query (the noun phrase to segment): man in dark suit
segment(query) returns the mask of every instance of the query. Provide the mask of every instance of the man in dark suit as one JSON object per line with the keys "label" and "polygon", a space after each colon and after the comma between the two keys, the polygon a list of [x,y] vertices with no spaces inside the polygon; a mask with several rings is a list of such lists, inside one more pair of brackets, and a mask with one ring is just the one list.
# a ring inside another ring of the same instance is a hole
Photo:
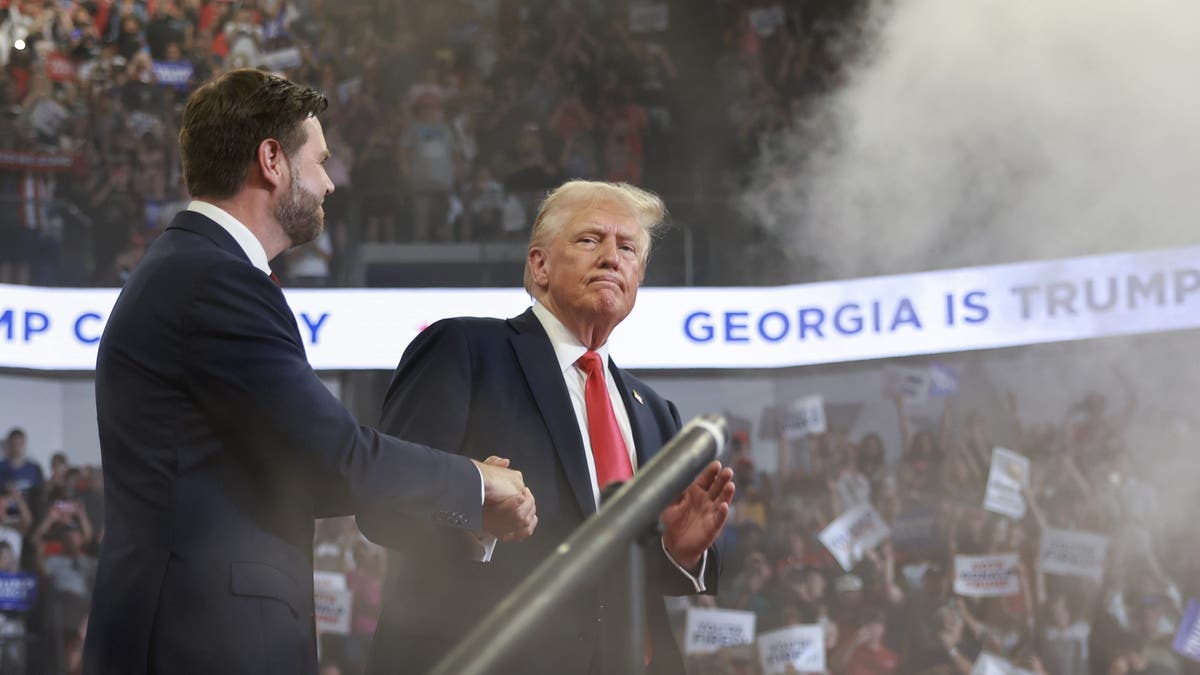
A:
{"label": "man in dark suit", "polygon": [[[403,355],[385,401],[381,429],[481,459],[487,452],[505,452],[538,498],[539,525],[533,536],[519,544],[495,544],[488,536],[468,540],[459,533],[433,532],[423,523],[365,511],[357,517],[366,536],[392,548],[382,610],[367,670],[373,675],[425,673],[516,584],[596,510],[601,488],[610,481],[628,478],[635,467],[647,462],[681,427],[676,407],[608,359],[607,337],[633,307],[654,229],[665,212],[659,197],[627,185],[574,181],[561,186],[546,199],[533,226],[526,268],[526,288],[537,301],[529,311],[509,320],[462,318],[439,321],[422,332]],[[683,675],[683,662],[666,620],[663,596],[716,591],[718,564],[710,548],[723,525],[734,490],[731,471],[714,462],[662,516],[666,531],[653,553],[647,607],[651,635],[649,673]],[[596,585],[576,595],[544,621],[534,642],[523,646],[498,673],[585,675],[596,670],[600,658],[599,621],[621,620],[605,614],[602,590]]]}
{"label": "man in dark suit", "polygon": [[322,199],[334,189],[321,164],[329,156],[317,115],[327,106],[323,95],[257,70],[234,70],[199,88],[187,103],[180,138],[184,174],[193,200],[154,244],[122,290],[100,342],[96,378],[96,397],[106,494],[106,528],[86,640],[84,672],[92,675],[177,674],[316,674],[312,559],[313,519],[368,507],[440,528],[489,531],[517,541],[536,525],[532,497],[517,473],[390,437],[358,425],[310,369],[294,316],[267,265],[270,258],[319,234],[323,226]]}

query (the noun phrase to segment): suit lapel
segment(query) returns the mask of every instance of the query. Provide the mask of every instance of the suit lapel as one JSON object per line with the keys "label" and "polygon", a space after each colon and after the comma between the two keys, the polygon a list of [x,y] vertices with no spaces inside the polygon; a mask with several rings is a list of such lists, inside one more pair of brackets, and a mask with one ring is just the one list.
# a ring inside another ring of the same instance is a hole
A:
{"label": "suit lapel", "polygon": [[609,357],[610,373],[619,391],[630,421],[632,435],[635,446],[638,467],[643,467],[658,448],[651,449],[649,445],[650,431],[657,426],[652,413],[647,405],[633,396],[632,392],[625,382],[623,373]]}
{"label": "suit lapel", "polygon": [[539,321],[530,309],[518,317],[508,321],[517,331],[510,339],[516,355],[552,440],[553,444],[580,509],[585,517],[595,512],[596,508],[582,440],[568,392],[553,348]]}

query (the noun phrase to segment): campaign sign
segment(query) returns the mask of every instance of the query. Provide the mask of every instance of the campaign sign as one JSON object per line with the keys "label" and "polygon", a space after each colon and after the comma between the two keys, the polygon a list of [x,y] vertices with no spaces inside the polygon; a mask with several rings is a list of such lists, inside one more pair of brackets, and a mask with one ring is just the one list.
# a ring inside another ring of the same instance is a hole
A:
{"label": "campaign sign", "polygon": [[353,595],[351,591],[339,590],[324,590],[316,589],[314,595],[316,628],[317,632],[342,635],[348,635],[350,630],[350,623]]}
{"label": "campaign sign", "polygon": [[895,519],[891,528],[891,535],[896,552],[908,554],[913,556],[932,552],[938,550],[941,544],[938,527],[938,514],[935,506],[921,505],[903,511]]}
{"label": "campaign sign", "polygon": [[194,73],[194,65],[189,61],[153,61],[152,70],[158,83],[164,86],[172,87],[182,90],[186,88]]}
{"label": "campaign sign", "polygon": [[756,613],[743,611],[690,607],[687,609],[684,651],[686,655],[710,653],[732,645],[750,644],[754,642],[756,623]]}
{"label": "campaign sign", "polygon": [[1200,600],[1191,599],[1187,606],[1177,634],[1173,643],[1174,650],[1181,655],[1194,661],[1200,661]]}
{"label": "campaign sign", "polygon": [[801,439],[810,434],[820,434],[825,432],[827,428],[823,397],[819,395],[812,395],[795,400],[791,406],[784,427],[783,435],[786,440],[794,440]]}
{"label": "campaign sign", "polygon": [[1109,541],[1107,537],[1085,532],[1047,528],[1041,538],[1040,557],[1041,569],[1045,572],[1051,574],[1087,577],[1100,582],[1103,575],[1107,549]]}
{"label": "campaign sign", "polygon": [[925,368],[889,367],[886,372],[887,382],[886,391],[889,396],[899,395],[906,406],[923,406],[927,404],[931,381],[930,370]]}
{"label": "campaign sign", "polygon": [[1004,597],[1019,594],[1021,589],[1018,568],[1019,557],[1017,553],[977,556],[955,555],[955,569],[954,592],[965,597]]}
{"label": "campaign sign", "polygon": [[828,549],[844,570],[848,572],[864,557],[865,552],[872,549],[890,536],[890,529],[869,502],[850,508],[835,520],[819,534],[819,539]]}
{"label": "campaign sign", "polygon": [[36,599],[37,579],[35,575],[27,573],[0,573],[0,611],[6,611],[25,612],[31,609]]}
{"label": "campaign sign", "polygon": [[798,673],[820,673],[826,670],[824,628],[818,624],[811,625],[795,625],[760,635],[758,639],[758,646],[763,675],[786,675],[789,665]]}
{"label": "campaign sign", "polygon": [[930,366],[930,374],[929,393],[934,396],[943,397],[957,393],[959,385],[958,380],[958,376],[954,369],[948,366],[939,363],[935,363]]}
{"label": "campaign sign", "polygon": [[1029,460],[1022,455],[1001,447],[995,447],[993,451],[984,504],[985,509],[1019,520],[1024,517],[1027,508],[1022,492],[1023,486],[1028,485],[1029,475]]}

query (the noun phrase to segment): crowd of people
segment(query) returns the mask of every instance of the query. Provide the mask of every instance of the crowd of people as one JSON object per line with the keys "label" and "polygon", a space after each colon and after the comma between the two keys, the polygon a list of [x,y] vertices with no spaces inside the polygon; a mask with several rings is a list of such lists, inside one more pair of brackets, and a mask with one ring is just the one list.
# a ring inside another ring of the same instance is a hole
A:
{"label": "crowd of people", "polygon": [[[720,594],[698,605],[754,612],[759,635],[792,625],[821,625],[825,641],[825,672],[836,674],[957,674],[1009,672],[1067,675],[1152,673],[1165,675],[1197,672],[1197,665],[1171,649],[1188,598],[1197,594],[1194,542],[1163,536],[1166,511],[1146,476],[1145,466],[1162,461],[1170,449],[1127,448],[1122,439],[1133,405],[1119,412],[1109,409],[1103,396],[1094,393],[1080,401],[1063,425],[1022,426],[1014,397],[1003,420],[989,420],[979,413],[963,415],[949,398],[938,427],[914,430],[900,398],[896,399],[904,443],[898,462],[888,462],[879,433],[853,437],[834,431],[786,445],[781,473],[755,472],[744,434],[734,456],[740,487],[724,544],[728,555]],[[1025,516],[1017,518],[983,508],[997,426],[1031,462]],[[839,564],[818,537],[838,516],[863,503],[870,505],[891,528],[892,536],[864,552],[848,569]],[[1040,543],[1049,529],[1103,536],[1109,542],[1101,573],[1088,577],[1044,569]],[[956,593],[956,557],[1016,554],[1018,561],[1010,591],[987,597]],[[750,644],[693,657],[691,673],[748,675],[760,672],[759,652]],[[999,670],[978,670],[982,653],[1002,660]]]}
{"label": "crowd of people", "polygon": [[[738,432],[728,459],[740,484],[720,547],[723,567],[718,596],[697,596],[672,607],[682,645],[687,606],[753,611],[759,635],[794,625],[821,625],[825,641],[825,672],[833,675],[904,674],[970,675],[983,653],[997,657],[1026,672],[1047,675],[1193,675],[1200,664],[1184,659],[1170,648],[1187,600],[1198,596],[1195,542],[1164,536],[1163,501],[1140,465],[1157,460],[1143,453],[1137,461],[1122,440],[1133,406],[1114,411],[1094,393],[1080,400],[1062,425],[1023,426],[1015,397],[1001,420],[964,412],[948,397],[941,419],[922,427],[896,397],[903,449],[889,454],[877,432],[854,437],[836,430],[782,443],[780,472],[756,470],[750,433]],[[26,455],[26,432],[16,427],[5,436],[0,472],[4,518],[0,535],[0,674],[77,672],[103,525],[103,479],[99,468],[72,466],[64,453],[53,454],[48,473]],[[313,548],[318,591],[339,590],[348,598],[341,603],[317,602],[323,675],[349,675],[363,670],[383,599],[387,551],[365,539],[351,517],[320,521]],[[995,434],[1031,461],[1026,515],[1018,519],[983,508]],[[1092,533],[1109,540],[1102,574],[1093,577],[1065,575],[1041,568],[1040,542],[1047,529]],[[843,567],[818,537],[840,514],[869,504],[891,528],[892,536]],[[955,593],[955,556],[1017,554],[1017,589],[1003,597],[972,597]],[[752,675],[761,672],[756,647],[742,644],[687,658],[689,674]]]}
{"label": "crowd of people", "polygon": [[[835,79],[834,30],[850,2],[714,2],[702,13],[667,2],[554,3],[529,0],[461,0],[433,3],[380,0],[120,0],[82,1],[2,0],[0,9],[0,203],[0,283],[119,285],[174,213],[186,205],[176,140],[182,106],[191,90],[218,72],[243,65],[269,69],[326,92],[332,104],[325,118],[335,193],[325,202],[329,231],[321,239],[276,261],[299,285],[328,285],[356,242],[523,240],[539,198],[566,178],[594,178],[646,186],[681,204],[672,194],[709,193],[750,165],[758,143]],[[712,106],[714,84],[726,104]]]}
{"label": "crowd of people", "polygon": [[27,434],[22,428],[12,428],[3,439],[4,458],[0,462],[2,518],[0,522],[0,675],[24,675],[28,673],[79,673],[88,613],[96,572],[98,548],[103,537],[103,479],[99,468],[72,466],[67,455],[59,452],[51,456],[48,475],[27,453]]}

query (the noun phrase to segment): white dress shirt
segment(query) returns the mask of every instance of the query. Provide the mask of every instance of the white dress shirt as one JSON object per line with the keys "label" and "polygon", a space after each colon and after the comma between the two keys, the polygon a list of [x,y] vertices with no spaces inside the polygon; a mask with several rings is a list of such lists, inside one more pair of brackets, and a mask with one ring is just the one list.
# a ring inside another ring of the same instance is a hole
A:
{"label": "white dress shirt", "polygon": [[240,246],[254,266],[269,276],[271,272],[268,259],[264,247],[254,234],[242,223],[233,216],[223,209],[210,203],[199,200],[193,200],[187,205],[186,210],[201,214],[215,222],[228,232]]}
{"label": "white dress shirt", "polygon": [[[594,500],[599,507],[600,493],[588,429],[585,389],[587,374],[575,364],[589,349],[548,309],[537,301],[533,305],[533,312],[543,326],[552,345],[571,400],[583,445]],[[638,463],[629,415],[611,372],[608,347],[606,343],[595,350],[601,356],[605,381],[616,419],[630,457],[630,465],[636,471]],[[680,565],[667,553],[668,558],[694,585],[697,592],[705,591],[704,578],[707,561],[707,551],[702,556],[698,576],[694,576]]]}

